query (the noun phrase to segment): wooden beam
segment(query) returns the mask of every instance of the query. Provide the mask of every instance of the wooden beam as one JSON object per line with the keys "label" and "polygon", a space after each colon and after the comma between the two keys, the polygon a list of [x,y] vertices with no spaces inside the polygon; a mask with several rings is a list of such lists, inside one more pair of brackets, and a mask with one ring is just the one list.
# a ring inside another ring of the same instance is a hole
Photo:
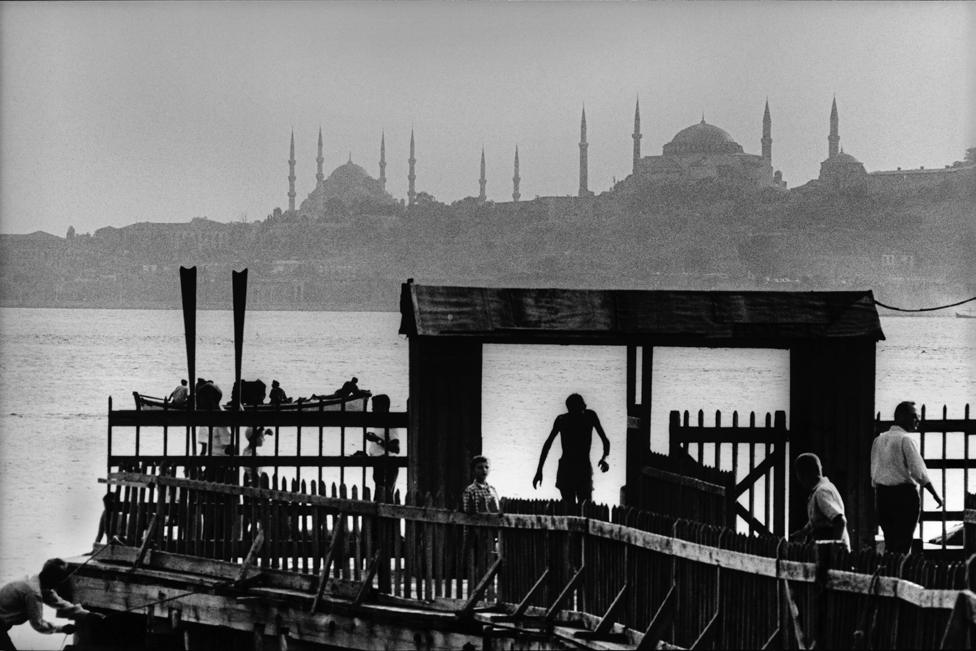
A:
{"label": "wooden beam", "polygon": [[677,607],[677,586],[673,582],[670,588],[661,604],[658,608],[635,651],[649,651],[656,650],[663,638],[666,629],[671,625]]}
{"label": "wooden beam", "polygon": [[184,409],[162,410],[118,410],[109,412],[109,424],[113,427],[232,427],[350,427],[403,428],[407,426],[408,414],[404,412],[327,411],[311,408],[300,411],[246,410],[237,412],[229,411],[189,411]]}
{"label": "wooden beam", "polygon": [[148,526],[144,537],[132,566],[129,571],[132,572],[137,570],[142,564],[153,542],[156,529],[160,520],[159,513],[155,513]]}
{"label": "wooden beam", "polygon": [[778,648],[778,639],[781,634],[780,629],[778,626],[769,637],[762,647],[761,646],[762,651],[772,650]]}
{"label": "wooden beam", "polygon": [[623,603],[624,596],[628,593],[629,584],[625,583],[607,609],[594,630],[576,633],[575,637],[582,639],[602,640],[615,639],[620,639],[620,634],[612,633],[613,623],[613,617],[615,613]]}
{"label": "wooden beam", "polygon": [[277,466],[304,467],[373,467],[387,464],[401,468],[408,467],[409,459],[404,456],[371,456],[365,455],[351,456],[320,456],[312,455],[248,456],[168,455],[109,455],[108,465],[120,467],[141,464],[199,467],[204,466],[264,467]]}
{"label": "wooden beam", "polygon": [[772,427],[768,428],[764,427],[751,428],[747,427],[712,427],[682,426],[677,432],[675,443],[780,443],[785,441],[787,437],[787,431]]}
{"label": "wooden beam", "polygon": [[360,588],[353,602],[353,606],[359,606],[364,602],[372,587],[372,581],[377,571],[378,565],[384,557],[382,550],[377,549],[368,567]]}
{"label": "wooden beam", "polygon": [[675,484],[689,487],[704,492],[720,495],[724,495],[726,491],[725,487],[721,485],[712,483],[692,477],[671,472],[650,466],[644,466],[641,470],[642,474],[649,477],[666,481]]}
{"label": "wooden beam", "polygon": [[560,593],[556,599],[546,612],[545,618],[546,624],[551,624],[555,619],[562,604],[572,593],[572,592],[582,580],[585,570],[585,563],[577,571]]}
{"label": "wooden beam", "polygon": [[319,577],[319,583],[317,589],[316,594],[310,609],[310,614],[316,612],[324,594],[328,581],[329,574],[338,545],[345,532],[345,523],[346,517],[341,513],[336,517],[338,524],[333,529],[333,535]]}
{"label": "wooden beam", "polygon": [[976,639],[976,594],[968,589],[959,592],[955,606],[943,634],[940,645],[940,649],[972,649]]}
{"label": "wooden beam", "polygon": [[785,444],[782,442],[775,444],[773,449],[765,459],[751,471],[735,486],[732,497],[737,498],[749,489],[755,482],[772,469],[775,465],[781,461],[784,455]]}
{"label": "wooden beam", "polygon": [[548,566],[518,604],[515,609],[511,614],[493,617],[491,621],[516,621],[523,617],[532,599],[542,588],[545,584],[550,574],[550,570]]}
{"label": "wooden beam", "polygon": [[470,617],[474,610],[475,605],[482,599],[491,581],[499,571],[503,564],[503,558],[499,556],[480,579],[464,605],[457,613],[459,618],[466,618]]}
{"label": "wooden beam", "polygon": [[721,611],[717,609],[703,630],[689,648],[693,650],[696,649],[711,648],[713,642],[713,638],[717,635],[718,623]]}
{"label": "wooden beam", "polygon": [[737,502],[735,504],[735,512],[747,522],[752,530],[767,535],[773,535],[766,526],[752,515],[744,506]]}
{"label": "wooden beam", "polygon": [[243,563],[239,574],[235,582],[239,584],[247,578],[247,572],[254,564],[257,559],[257,555],[263,544],[265,538],[263,529],[259,529],[257,535],[253,541],[250,549]]}

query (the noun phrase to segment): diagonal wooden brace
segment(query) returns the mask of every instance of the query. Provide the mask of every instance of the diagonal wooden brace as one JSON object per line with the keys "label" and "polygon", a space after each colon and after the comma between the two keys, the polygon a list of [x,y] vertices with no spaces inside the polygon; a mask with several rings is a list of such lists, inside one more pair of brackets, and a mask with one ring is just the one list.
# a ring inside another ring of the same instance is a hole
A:
{"label": "diagonal wooden brace", "polygon": [[576,633],[575,637],[582,639],[605,639],[617,637],[612,633],[613,619],[615,613],[624,602],[624,598],[628,591],[629,584],[625,583],[612,602],[609,606],[598,624],[593,631],[585,631]]}
{"label": "diagonal wooden brace", "polygon": [[324,561],[322,570],[319,576],[319,583],[317,591],[309,613],[315,613],[323,596],[328,583],[328,578],[335,554],[341,541],[344,536],[345,526],[345,516],[341,513],[335,517],[338,521],[333,531],[332,539]]}
{"label": "diagonal wooden brace", "polygon": [[567,599],[582,580],[585,570],[585,563],[577,571],[560,593],[554,602],[547,611],[545,617],[546,624],[549,625],[553,622],[563,602]]}
{"label": "diagonal wooden brace", "polygon": [[460,618],[465,618],[470,617],[477,602],[481,600],[490,583],[502,566],[504,560],[500,555],[489,568],[486,573],[478,582],[464,605],[456,614]]}
{"label": "diagonal wooden brace", "polygon": [[523,617],[533,598],[541,589],[545,585],[551,570],[547,568],[530,589],[519,603],[511,614],[491,617],[491,620],[500,622],[517,621]]}
{"label": "diagonal wooden brace", "polygon": [[158,524],[161,518],[158,512],[153,516],[147,528],[146,533],[132,566],[129,571],[134,572],[140,568],[143,563],[148,552],[154,540],[155,534]]}
{"label": "diagonal wooden brace", "polygon": [[377,549],[364,577],[359,591],[353,602],[353,606],[357,606],[361,605],[372,588],[372,581],[376,573],[380,562],[386,562],[381,550]]}
{"label": "diagonal wooden brace", "polygon": [[676,584],[672,583],[671,587],[656,612],[635,651],[648,651],[656,649],[663,637],[665,631],[671,624],[677,607],[677,591]]}
{"label": "diagonal wooden brace", "polygon": [[264,539],[264,533],[263,529],[259,529],[257,535],[254,539],[236,580],[234,584],[241,584],[248,578],[247,574],[249,570],[254,564],[257,558],[257,555],[263,545]]}

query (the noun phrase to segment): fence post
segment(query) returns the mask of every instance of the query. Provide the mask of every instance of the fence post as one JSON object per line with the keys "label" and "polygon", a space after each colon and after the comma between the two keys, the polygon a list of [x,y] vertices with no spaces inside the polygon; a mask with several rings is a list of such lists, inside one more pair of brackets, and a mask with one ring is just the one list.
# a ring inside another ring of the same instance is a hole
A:
{"label": "fence post", "polygon": [[814,544],[816,571],[816,576],[812,609],[813,632],[814,640],[818,648],[831,648],[838,642],[834,638],[830,615],[828,611],[829,593],[829,570],[837,564],[837,559],[843,550],[843,544],[836,541],[819,541]]}

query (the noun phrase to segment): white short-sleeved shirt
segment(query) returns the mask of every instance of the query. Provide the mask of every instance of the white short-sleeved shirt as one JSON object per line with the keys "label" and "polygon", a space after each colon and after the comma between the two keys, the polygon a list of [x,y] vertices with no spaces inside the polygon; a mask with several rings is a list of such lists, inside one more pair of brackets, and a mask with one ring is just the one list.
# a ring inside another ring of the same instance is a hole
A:
{"label": "white short-sleeved shirt", "polygon": [[[820,481],[815,485],[808,499],[807,508],[808,519],[813,528],[818,529],[832,528],[832,521],[839,515],[845,515],[845,507],[842,497],[833,483],[826,477],[821,477]],[[850,539],[846,526],[843,532],[842,540],[849,552],[850,549]]]}

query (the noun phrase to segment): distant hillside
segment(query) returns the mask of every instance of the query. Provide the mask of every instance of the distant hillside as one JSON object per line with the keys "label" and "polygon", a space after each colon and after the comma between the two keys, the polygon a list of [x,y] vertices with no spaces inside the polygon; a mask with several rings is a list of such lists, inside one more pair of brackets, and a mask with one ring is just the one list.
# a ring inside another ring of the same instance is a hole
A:
{"label": "distant hillside", "polygon": [[882,300],[917,305],[976,295],[976,184],[960,187],[930,187],[878,195],[830,192],[814,188],[746,192],[703,181],[694,187],[661,185],[629,193],[612,192],[589,198],[552,197],[498,205],[469,199],[447,206],[424,194],[412,208],[328,205],[328,213],[315,216],[287,213],[252,223],[219,223],[199,218],[187,223],[140,223],[62,238],[42,233],[0,236],[0,305],[9,306],[179,307],[178,266],[198,266],[200,276],[199,303],[204,309],[230,307],[230,269],[250,268],[249,308],[268,309],[396,310],[399,284],[409,277],[426,283],[624,288],[813,289],[872,288]]}

